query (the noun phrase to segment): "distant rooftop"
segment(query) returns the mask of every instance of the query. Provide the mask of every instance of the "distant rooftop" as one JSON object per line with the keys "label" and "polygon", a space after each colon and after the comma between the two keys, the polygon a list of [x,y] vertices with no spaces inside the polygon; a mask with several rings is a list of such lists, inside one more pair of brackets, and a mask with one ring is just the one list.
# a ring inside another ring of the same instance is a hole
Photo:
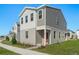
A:
{"label": "distant rooftop", "polygon": [[70,32],[76,33],[75,32],[69,29],[67,30]]}
{"label": "distant rooftop", "polygon": [[78,31],[79,31],[79,29],[75,30]]}

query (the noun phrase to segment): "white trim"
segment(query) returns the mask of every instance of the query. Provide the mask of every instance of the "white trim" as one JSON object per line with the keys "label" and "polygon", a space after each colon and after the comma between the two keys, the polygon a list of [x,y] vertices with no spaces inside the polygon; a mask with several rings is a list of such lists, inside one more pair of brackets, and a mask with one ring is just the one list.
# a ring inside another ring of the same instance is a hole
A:
{"label": "white trim", "polygon": [[36,27],[36,30],[40,30],[45,29],[45,25],[41,26]]}
{"label": "white trim", "polygon": [[49,42],[50,45],[51,43],[51,29],[50,31]]}

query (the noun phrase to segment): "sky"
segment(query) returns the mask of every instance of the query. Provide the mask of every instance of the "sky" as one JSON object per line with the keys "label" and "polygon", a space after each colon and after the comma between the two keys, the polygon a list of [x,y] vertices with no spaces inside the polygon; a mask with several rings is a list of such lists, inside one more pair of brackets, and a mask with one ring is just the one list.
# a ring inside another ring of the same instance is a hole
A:
{"label": "sky", "polygon": [[[11,29],[14,23],[15,24],[18,20],[19,22],[19,15],[23,8],[26,7],[38,7],[42,5],[43,4],[0,4],[0,35],[7,35]],[[79,4],[48,4],[49,6],[54,7],[60,9],[61,9],[67,23],[67,29],[69,29],[75,31],[78,29],[79,29]]]}

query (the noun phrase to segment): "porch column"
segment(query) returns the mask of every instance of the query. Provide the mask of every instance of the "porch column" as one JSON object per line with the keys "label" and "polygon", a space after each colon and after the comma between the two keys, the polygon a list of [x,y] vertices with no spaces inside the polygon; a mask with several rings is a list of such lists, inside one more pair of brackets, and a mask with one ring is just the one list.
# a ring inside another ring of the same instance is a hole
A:
{"label": "porch column", "polygon": [[44,37],[43,46],[46,46],[46,29],[44,29]]}

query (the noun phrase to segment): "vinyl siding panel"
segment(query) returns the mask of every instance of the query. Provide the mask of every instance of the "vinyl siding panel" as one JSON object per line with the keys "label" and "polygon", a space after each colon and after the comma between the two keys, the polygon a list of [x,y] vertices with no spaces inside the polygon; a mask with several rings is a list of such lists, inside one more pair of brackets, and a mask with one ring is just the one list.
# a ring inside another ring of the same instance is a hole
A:
{"label": "vinyl siding panel", "polygon": [[[62,30],[66,30],[66,22],[60,10],[50,9],[52,8],[46,8],[46,25],[49,26],[58,28]],[[59,24],[56,24],[56,20],[58,20]]]}

